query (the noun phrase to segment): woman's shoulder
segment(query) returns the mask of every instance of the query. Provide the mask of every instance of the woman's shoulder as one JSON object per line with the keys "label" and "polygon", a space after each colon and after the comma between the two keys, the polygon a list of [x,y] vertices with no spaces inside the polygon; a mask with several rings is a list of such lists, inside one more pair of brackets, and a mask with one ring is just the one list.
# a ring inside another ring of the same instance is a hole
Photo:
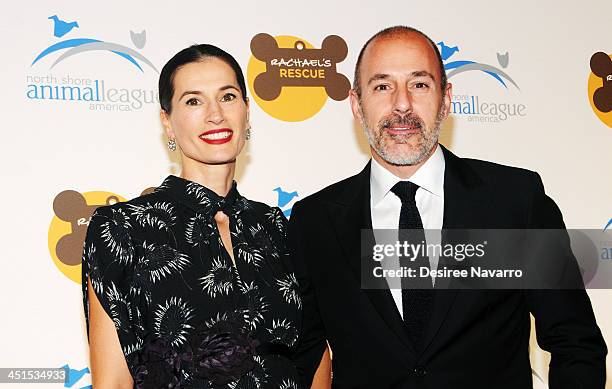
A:
{"label": "woman's shoulder", "polygon": [[155,192],[140,196],[128,201],[98,207],[94,212],[89,222],[85,239],[85,259],[92,263],[112,263],[116,261],[125,266],[131,263],[138,246],[148,238],[157,235],[151,233],[173,222],[173,206],[169,200]]}
{"label": "woman's shoulder", "polygon": [[163,226],[172,225],[176,217],[176,205],[174,201],[160,193],[156,192],[152,192],[124,202],[118,202],[114,204],[101,206],[94,211],[90,220],[88,230],[95,234],[95,230],[109,230],[109,227],[116,234],[132,237],[143,235],[152,228]]}
{"label": "woman's shoulder", "polygon": [[265,203],[249,199],[245,197],[242,197],[242,201],[246,207],[259,214],[264,214],[272,212],[276,212],[276,210],[280,211],[281,210],[277,207],[273,207]]}
{"label": "woman's shoulder", "polygon": [[127,201],[119,202],[112,204],[101,206],[94,211],[93,216],[109,217],[115,214],[120,213],[128,216],[138,212],[144,208],[153,207],[160,207],[164,205],[169,206],[173,206],[174,202],[169,198],[158,192],[153,192],[144,194]]}
{"label": "woman's shoulder", "polygon": [[280,232],[283,235],[285,235],[288,221],[280,208],[275,206],[271,206],[265,203],[243,198],[246,208],[250,210],[260,222],[270,229]]}

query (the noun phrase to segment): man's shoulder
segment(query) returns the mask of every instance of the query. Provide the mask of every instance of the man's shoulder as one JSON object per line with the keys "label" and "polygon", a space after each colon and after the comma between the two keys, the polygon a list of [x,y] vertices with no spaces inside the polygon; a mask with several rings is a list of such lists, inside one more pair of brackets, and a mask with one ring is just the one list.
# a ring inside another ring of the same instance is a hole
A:
{"label": "man's shoulder", "polygon": [[322,202],[335,202],[339,199],[344,197],[348,194],[349,195],[369,182],[369,163],[361,172],[333,183],[304,198],[299,201],[302,205],[310,205]]}
{"label": "man's shoulder", "polygon": [[469,158],[461,158],[453,155],[454,158],[447,158],[447,163],[454,163],[453,159],[457,158],[463,166],[463,169],[468,171],[476,176],[484,183],[488,185],[494,185],[501,188],[507,186],[526,185],[531,186],[535,185],[540,186],[541,182],[540,176],[537,172],[521,167],[506,165],[494,162],[484,160]]}
{"label": "man's shoulder", "polygon": [[531,170],[521,167],[506,165],[494,162],[483,160],[468,158],[462,158],[463,161],[475,171],[486,177],[489,176],[497,176],[502,175],[505,177],[511,177],[519,179],[533,178],[537,173]]}

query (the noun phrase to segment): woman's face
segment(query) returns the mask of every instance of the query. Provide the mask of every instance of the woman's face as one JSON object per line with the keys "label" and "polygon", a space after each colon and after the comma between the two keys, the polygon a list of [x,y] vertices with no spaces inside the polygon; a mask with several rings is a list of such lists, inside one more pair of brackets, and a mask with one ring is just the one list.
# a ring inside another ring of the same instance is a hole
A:
{"label": "woman's face", "polygon": [[189,63],[179,68],[175,73],[173,82],[174,92],[172,99],[172,112],[168,114],[162,110],[161,118],[169,139],[175,139],[182,153],[182,165],[211,164],[215,165],[233,162],[244,146],[246,131],[249,126],[249,111],[248,104],[244,102],[234,71],[226,62],[215,57],[210,57],[198,62]]}

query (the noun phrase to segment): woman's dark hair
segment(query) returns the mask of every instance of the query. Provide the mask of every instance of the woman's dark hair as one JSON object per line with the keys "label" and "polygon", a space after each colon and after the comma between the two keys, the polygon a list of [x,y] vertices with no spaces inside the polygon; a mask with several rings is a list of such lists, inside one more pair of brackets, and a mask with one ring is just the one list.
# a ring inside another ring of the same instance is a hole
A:
{"label": "woman's dark hair", "polygon": [[179,68],[189,63],[198,62],[212,57],[217,58],[227,63],[234,71],[243,100],[247,102],[247,94],[244,77],[240,66],[233,56],[221,49],[213,45],[207,44],[201,44],[197,45],[193,45],[182,50],[173,56],[164,66],[160,74],[158,86],[159,90],[159,99],[161,107],[167,114],[171,113],[172,106],[171,102],[174,92],[174,87],[173,83],[176,72]]}

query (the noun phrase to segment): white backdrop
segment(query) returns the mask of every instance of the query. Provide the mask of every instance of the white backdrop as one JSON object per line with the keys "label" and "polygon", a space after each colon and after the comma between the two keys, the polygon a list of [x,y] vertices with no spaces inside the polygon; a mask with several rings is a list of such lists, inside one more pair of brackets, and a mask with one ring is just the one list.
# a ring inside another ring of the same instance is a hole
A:
{"label": "white backdrop", "polygon": [[[539,171],[549,195],[557,201],[569,227],[602,229],[612,217],[612,152],[612,113],[598,113],[589,100],[590,56],[599,51],[611,55],[612,2],[604,0],[589,2],[525,1],[497,3],[482,0],[466,2],[444,0],[428,2],[378,0],[369,2],[313,0],[294,4],[283,1],[247,2],[206,2],[189,0],[162,4],[142,1],[92,3],[72,1],[5,3],[0,32],[4,53],[0,107],[3,132],[1,214],[2,270],[0,274],[0,367],[59,367],[67,364],[74,370],[86,369],[88,361],[79,284],[74,281],[80,272],[80,264],[69,264],[69,249],[58,254],[58,239],[85,229],[89,212],[115,194],[128,199],[139,195],[146,188],[159,184],[168,173],[177,173],[176,157],[167,152],[156,103],[138,103],[156,90],[158,71],[176,51],[195,43],[213,43],[233,54],[251,80],[266,65],[251,58],[250,39],[262,31],[276,37],[280,45],[300,39],[318,49],[326,35],[338,35],[348,44],[348,55],[336,68],[352,82],[353,67],[361,45],[375,32],[390,25],[403,24],[417,27],[448,48],[446,64],[462,71],[449,78],[458,102],[517,107],[522,115],[505,118],[499,113],[470,114],[458,107],[444,127],[442,142],[460,156],[486,159]],[[238,178],[240,191],[248,197],[290,210],[292,203],[331,183],[359,171],[369,157],[367,143],[358,124],[353,121],[348,102],[326,99],[322,87],[286,87],[276,103],[262,104],[250,87],[252,138],[239,160]],[[612,345],[612,291],[592,290],[591,295],[598,322],[608,343]],[[534,345],[532,360],[537,373],[546,380],[547,355]],[[300,121],[280,120],[294,108],[309,117]],[[54,203],[58,193],[71,189],[85,195],[82,203],[78,194]],[[90,375],[85,373],[68,387],[85,388],[90,384]],[[285,205],[273,189],[298,193]],[[536,377],[536,388],[547,387]],[[131,38],[130,31],[147,33]],[[599,81],[591,74],[592,86]]]}

